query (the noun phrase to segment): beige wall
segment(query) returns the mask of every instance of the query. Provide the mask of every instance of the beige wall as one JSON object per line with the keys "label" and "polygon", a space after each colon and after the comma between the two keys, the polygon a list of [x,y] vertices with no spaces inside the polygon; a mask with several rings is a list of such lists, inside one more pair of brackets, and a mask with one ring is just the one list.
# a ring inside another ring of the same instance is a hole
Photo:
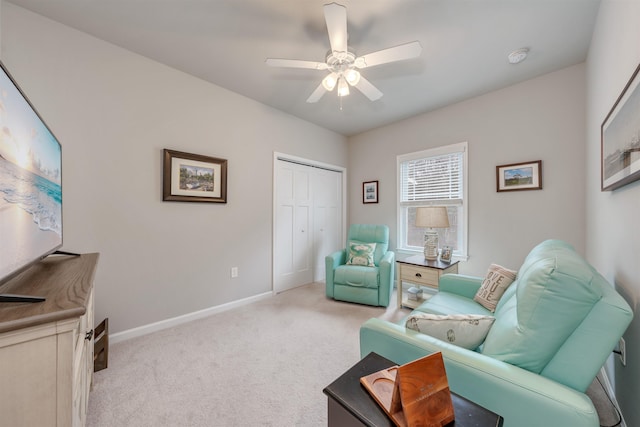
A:
{"label": "beige wall", "polygon": [[640,319],[636,310],[640,299],[640,228],[638,221],[640,210],[640,180],[612,192],[600,192],[600,126],[640,62],[640,2],[624,0],[604,0],[601,5],[587,61],[587,75],[588,93],[586,161],[587,169],[586,189],[587,233],[587,254],[590,261],[616,288],[634,309],[636,316],[625,335],[627,351],[627,366],[623,367],[616,357],[611,357],[608,365],[609,377],[614,378],[617,399],[620,404],[627,426],[640,426],[640,408],[637,404],[637,397],[640,393]]}
{"label": "beige wall", "polygon": [[[102,253],[96,280],[96,320],[109,316],[113,333],[269,292],[272,274],[272,175],[273,151],[346,167],[346,138],[44,18],[5,2],[2,11],[2,59],[63,145],[64,250]],[[161,154],[163,147],[228,159],[228,203],[224,205],[161,202]],[[239,268],[239,278],[230,279],[230,267]]]}
{"label": "beige wall", "polygon": [[[397,204],[396,177],[396,156],[438,146],[467,141],[469,149],[469,260],[460,264],[460,271],[467,274],[484,275],[490,264],[494,262],[516,270],[532,246],[548,238],[564,239],[574,245],[579,252],[584,252],[585,236],[584,189],[585,65],[579,64],[535,79],[352,137],[349,141],[349,161],[350,223],[383,223],[390,226],[393,248],[396,244],[396,208]],[[496,165],[543,160],[543,190],[496,193]],[[363,205],[361,201],[362,181],[379,180],[380,202],[376,205]]]}

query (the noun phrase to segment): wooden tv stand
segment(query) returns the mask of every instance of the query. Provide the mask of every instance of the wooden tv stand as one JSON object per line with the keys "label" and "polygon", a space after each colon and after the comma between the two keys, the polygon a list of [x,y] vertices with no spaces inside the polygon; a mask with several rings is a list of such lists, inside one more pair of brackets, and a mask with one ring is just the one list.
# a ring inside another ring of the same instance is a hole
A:
{"label": "wooden tv stand", "polygon": [[45,302],[31,303],[0,303],[0,399],[0,415],[3,425],[20,426],[84,426],[93,371],[93,281],[99,255],[94,253],[77,256],[51,255],[0,286],[0,293],[41,296],[46,298]]}

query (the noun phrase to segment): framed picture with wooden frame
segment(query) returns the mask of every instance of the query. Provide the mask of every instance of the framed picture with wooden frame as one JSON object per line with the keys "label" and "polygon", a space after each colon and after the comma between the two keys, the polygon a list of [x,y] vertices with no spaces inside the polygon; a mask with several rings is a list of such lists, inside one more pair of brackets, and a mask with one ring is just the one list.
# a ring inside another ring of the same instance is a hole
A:
{"label": "framed picture with wooden frame", "polygon": [[219,158],[164,149],[163,154],[163,201],[201,202],[214,203],[227,203],[227,160]]}
{"label": "framed picture with wooden frame", "polygon": [[601,191],[608,191],[616,189],[640,179],[640,64],[634,72],[603,122],[601,126]]}
{"label": "framed picture with wooden frame", "polygon": [[538,190],[542,189],[542,160],[535,161],[496,166],[497,192],[531,190]]}
{"label": "framed picture with wooden frame", "polygon": [[374,203],[378,203],[378,180],[374,181],[363,182],[363,203],[365,204]]}
{"label": "framed picture with wooden frame", "polygon": [[440,257],[440,261],[446,263],[451,263],[452,257],[452,250],[451,246],[444,246],[441,251]]}

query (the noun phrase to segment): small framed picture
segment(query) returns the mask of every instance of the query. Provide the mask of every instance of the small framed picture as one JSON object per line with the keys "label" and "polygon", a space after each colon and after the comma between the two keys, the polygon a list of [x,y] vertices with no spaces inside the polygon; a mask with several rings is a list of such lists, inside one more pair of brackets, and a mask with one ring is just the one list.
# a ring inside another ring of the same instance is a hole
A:
{"label": "small framed picture", "polygon": [[363,204],[372,203],[378,203],[378,181],[373,181],[363,182]]}
{"label": "small framed picture", "polygon": [[498,192],[529,190],[538,190],[542,189],[542,160],[498,166],[496,167],[497,191]]}
{"label": "small framed picture", "polygon": [[163,154],[163,201],[197,202],[226,203],[227,195],[227,160],[219,158],[164,149]]}
{"label": "small framed picture", "polygon": [[444,246],[441,251],[441,253],[440,258],[441,262],[450,263],[452,258],[452,248],[449,246]]}

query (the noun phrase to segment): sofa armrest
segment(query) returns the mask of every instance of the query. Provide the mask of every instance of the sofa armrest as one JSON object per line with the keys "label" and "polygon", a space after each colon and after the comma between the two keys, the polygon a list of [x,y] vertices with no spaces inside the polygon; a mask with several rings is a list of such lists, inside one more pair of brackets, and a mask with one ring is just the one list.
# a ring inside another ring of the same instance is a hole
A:
{"label": "sofa armrest", "polygon": [[379,274],[380,286],[378,294],[378,304],[385,307],[389,305],[391,294],[393,289],[395,264],[395,253],[391,251],[387,251],[381,259],[379,263]]}
{"label": "sofa armrest", "polygon": [[440,277],[439,282],[439,290],[442,291],[452,293],[472,299],[482,284],[483,278],[459,274],[445,274]]}
{"label": "sofa armrest", "polygon": [[390,264],[394,264],[395,260],[395,253],[392,251],[387,251],[381,259],[379,264],[382,265],[382,263]]}
{"label": "sofa armrest", "polygon": [[325,257],[325,280],[326,296],[333,299],[334,293],[334,270],[339,266],[345,264],[346,260],[346,249],[335,252]]}
{"label": "sofa armrest", "polygon": [[346,250],[344,249],[332,253],[326,256],[325,259],[326,266],[331,267],[331,270],[333,270],[339,266],[346,263]]}
{"label": "sofa armrest", "polygon": [[379,263],[379,267],[382,275],[389,276],[393,276],[394,269],[395,263],[395,253],[391,251],[387,251],[381,259]]}
{"label": "sofa armrest", "polygon": [[454,392],[504,417],[504,427],[536,427],[550,425],[577,427],[599,427],[599,418],[591,400],[584,394],[544,377],[473,351],[458,347],[429,336],[407,329],[403,326],[379,319],[370,319],[361,326],[360,333],[360,347],[361,357],[374,352],[399,364],[404,364],[435,352],[442,352],[450,389]]}

